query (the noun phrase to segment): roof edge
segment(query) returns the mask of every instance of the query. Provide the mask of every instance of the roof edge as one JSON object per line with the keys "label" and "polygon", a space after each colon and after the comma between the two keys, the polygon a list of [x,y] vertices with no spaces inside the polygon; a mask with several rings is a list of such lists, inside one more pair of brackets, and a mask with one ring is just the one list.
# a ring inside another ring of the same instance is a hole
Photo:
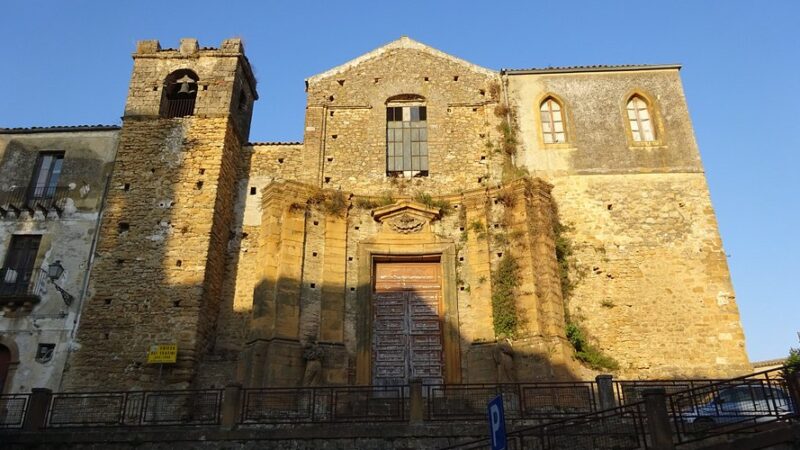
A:
{"label": "roof edge", "polygon": [[377,57],[390,50],[400,48],[414,49],[427,52],[432,55],[452,61],[469,67],[473,70],[488,75],[497,75],[498,72],[475,64],[442,51],[405,36],[402,36],[397,39],[323,72],[309,77],[305,79],[306,85],[316,82],[342,72],[350,68],[369,60]]}
{"label": "roof edge", "polygon": [[551,73],[571,73],[594,72],[608,72],[629,71],[652,70],[667,70],[672,69],[681,70],[682,64],[642,64],[640,65],[593,66],[556,67],[523,69],[509,69],[505,68],[500,71],[501,74],[521,75],[528,74]]}
{"label": "roof edge", "polygon": [[113,131],[120,130],[122,126],[116,125],[106,125],[98,124],[96,125],[86,125],[64,126],[32,127],[0,128],[0,134],[30,134],[45,133],[68,132],[104,131]]}
{"label": "roof edge", "polygon": [[303,142],[295,141],[258,141],[254,142],[247,142],[244,146],[276,146],[283,145],[281,146],[299,145],[303,145]]}

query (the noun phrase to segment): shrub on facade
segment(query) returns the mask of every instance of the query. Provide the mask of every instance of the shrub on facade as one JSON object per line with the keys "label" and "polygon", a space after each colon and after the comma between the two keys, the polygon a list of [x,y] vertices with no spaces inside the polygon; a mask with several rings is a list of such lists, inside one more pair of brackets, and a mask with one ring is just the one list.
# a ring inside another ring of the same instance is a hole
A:
{"label": "shrub on facade", "polygon": [[492,275],[492,300],[493,322],[495,336],[499,338],[513,338],[516,334],[519,321],[515,298],[515,290],[520,284],[518,263],[514,257],[506,253],[500,261],[496,270]]}

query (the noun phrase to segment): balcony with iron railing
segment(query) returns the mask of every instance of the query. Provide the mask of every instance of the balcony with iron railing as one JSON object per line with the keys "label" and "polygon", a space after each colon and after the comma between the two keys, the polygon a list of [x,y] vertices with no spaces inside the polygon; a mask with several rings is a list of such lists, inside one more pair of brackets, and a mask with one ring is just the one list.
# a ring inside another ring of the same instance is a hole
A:
{"label": "balcony with iron railing", "polygon": [[189,116],[193,115],[195,106],[195,97],[190,98],[172,98],[165,99],[164,103],[162,106],[162,117],[169,118],[175,118]]}
{"label": "balcony with iron railing", "polygon": [[34,308],[41,300],[47,278],[47,272],[41,269],[31,269],[27,271],[9,267],[2,267],[0,270],[0,308],[8,313],[28,312]]}
{"label": "balcony with iron railing", "polygon": [[29,188],[15,187],[6,191],[0,191],[0,218],[19,218],[24,217],[26,212],[28,217],[32,217],[39,210],[46,218],[51,211],[59,216],[63,214],[66,201],[68,197],[69,188],[65,186],[48,186],[34,186]]}

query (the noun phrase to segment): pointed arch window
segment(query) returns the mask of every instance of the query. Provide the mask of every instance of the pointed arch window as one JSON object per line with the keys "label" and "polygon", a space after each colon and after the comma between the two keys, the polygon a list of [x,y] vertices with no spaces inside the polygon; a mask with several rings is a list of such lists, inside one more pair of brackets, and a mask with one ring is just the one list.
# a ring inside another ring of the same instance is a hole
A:
{"label": "pointed arch window", "polygon": [[633,141],[638,142],[650,142],[656,140],[656,135],[651,113],[650,106],[644,98],[638,95],[634,95],[628,99],[626,108],[628,120]]}
{"label": "pointed arch window", "polygon": [[540,115],[543,140],[545,144],[566,143],[566,137],[564,115],[563,107],[557,100],[552,97],[547,97],[540,105]]}
{"label": "pointed arch window", "polygon": [[427,117],[427,110],[424,97],[416,95],[401,95],[389,99],[386,104],[386,146],[386,175],[408,177],[428,175]]}
{"label": "pointed arch window", "polygon": [[170,74],[165,81],[160,109],[160,116],[166,118],[170,118],[190,116],[194,114],[195,104],[197,94],[199,77],[193,71],[186,69],[181,69]]}

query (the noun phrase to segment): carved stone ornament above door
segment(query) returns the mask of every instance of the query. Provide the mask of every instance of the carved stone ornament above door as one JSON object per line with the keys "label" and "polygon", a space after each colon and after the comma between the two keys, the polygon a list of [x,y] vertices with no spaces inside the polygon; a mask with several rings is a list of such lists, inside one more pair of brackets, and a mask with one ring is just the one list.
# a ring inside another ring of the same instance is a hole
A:
{"label": "carved stone ornament above door", "polygon": [[372,215],[375,220],[387,226],[396,233],[405,234],[417,233],[423,231],[429,223],[441,217],[441,210],[437,208],[429,208],[422,204],[408,200],[403,200],[391,205],[378,208],[372,211]]}

